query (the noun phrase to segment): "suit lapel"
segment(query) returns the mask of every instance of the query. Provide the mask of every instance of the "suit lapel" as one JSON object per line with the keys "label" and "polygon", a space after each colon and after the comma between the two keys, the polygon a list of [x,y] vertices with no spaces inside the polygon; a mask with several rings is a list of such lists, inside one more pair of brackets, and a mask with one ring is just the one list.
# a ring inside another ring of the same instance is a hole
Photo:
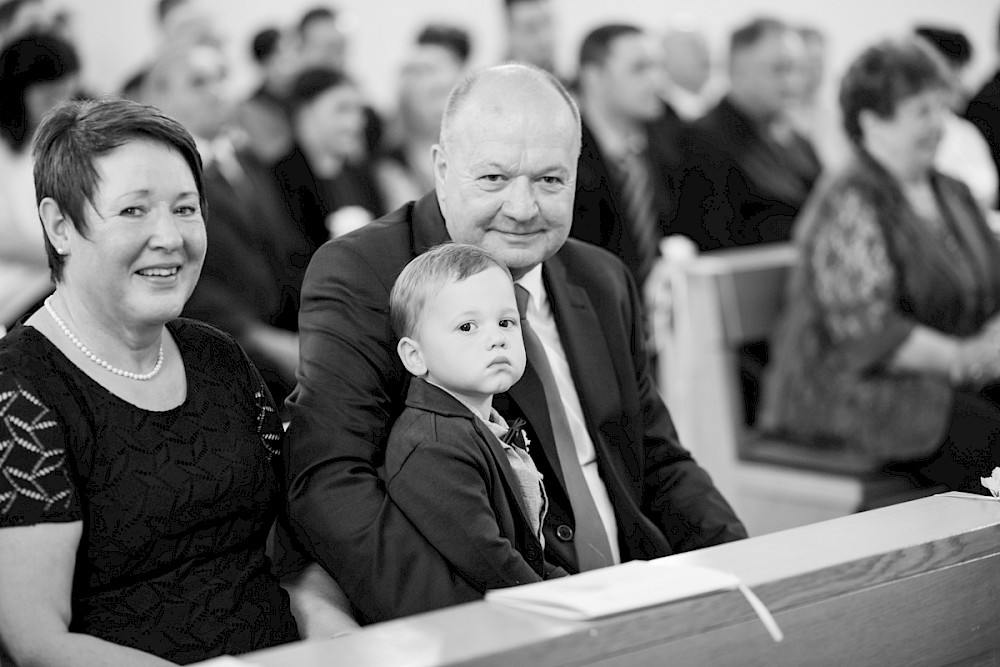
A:
{"label": "suit lapel", "polygon": [[543,280],[580,402],[584,409],[584,416],[591,436],[597,446],[599,433],[596,426],[613,416],[621,395],[620,386],[608,386],[609,379],[618,377],[608,353],[610,346],[593,303],[585,290],[569,278],[559,253],[544,264]]}

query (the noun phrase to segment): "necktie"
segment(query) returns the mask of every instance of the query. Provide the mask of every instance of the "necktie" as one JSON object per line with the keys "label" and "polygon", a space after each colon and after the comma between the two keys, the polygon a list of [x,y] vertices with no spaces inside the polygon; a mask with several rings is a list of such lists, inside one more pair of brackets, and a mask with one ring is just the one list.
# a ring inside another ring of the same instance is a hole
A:
{"label": "necktie", "polygon": [[578,562],[581,572],[613,564],[608,537],[596,505],[588,487],[579,460],[566,414],[563,406],[555,379],[540,339],[531,327],[526,315],[529,292],[520,285],[515,283],[515,293],[521,320],[523,338],[527,357],[542,383],[559,460],[575,521],[575,540]]}
{"label": "necktie", "polygon": [[648,275],[656,258],[658,238],[659,239],[657,215],[654,205],[654,193],[648,167],[641,153],[631,150],[618,163],[619,180],[622,188],[622,201],[629,231],[633,241],[635,250],[635,262],[637,282],[640,288]]}

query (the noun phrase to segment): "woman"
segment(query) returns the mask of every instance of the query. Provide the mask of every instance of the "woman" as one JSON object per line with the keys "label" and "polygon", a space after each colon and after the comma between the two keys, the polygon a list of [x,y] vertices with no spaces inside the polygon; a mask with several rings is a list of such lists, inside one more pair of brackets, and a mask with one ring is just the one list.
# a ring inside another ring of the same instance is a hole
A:
{"label": "woman", "polygon": [[43,114],[59,102],[70,98],[78,92],[79,61],[75,48],[63,38],[49,34],[31,33],[17,39],[0,52],[0,143],[0,275],[0,325],[9,326],[51,291],[43,240],[32,190],[31,162],[28,149],[32,135]]}
{"label": "woman", "polygon": [[290,215],[317,248],[328,240],[361,226],[385,213],[368,157],[363,157],[365,117],[361,96],[355,84],[338,71],[321,67],[306,69],[295,79],[289,96],[295,139],[293,150],[274,167],[274,174],[288,207]]}
{"label": "woman", "polygon": [[763,430],[817,446],[859,451],[882,463],[914,462],[905,467],[923,480],[967,491],[982,491],[977,480],[1000,463],[996,440],[1000,422],[996,381],[1000,376],[1000,248],[967,186],[934,170],[933,165],[948,104],[948,84],[934,57],[915,41],[882,43],[865,51],[845,73],[840,95],[845,127],[857,151],[851,165],[820,187],[796,222],[795,238],[802,255],[789,287],[789,301],[775,338],[761,418]]}
{"label": "woman", "polygon": [[16,663],[55,665],[190,663],[222,654],[236,654],[294,640],[298,637],[287,596],[271,573],[264,543],[283,499],[280,454],[282,427],[258,374],[232,340],[203,324],[176,319],[198,278],[206,248],[201,164],[192,138],[178,123],[151,107],[118,101],[64,103],[45,118],[34,140],[35,188],[55,290],[42,307],[0,341],[0,443],[0,581],[0,640]]}

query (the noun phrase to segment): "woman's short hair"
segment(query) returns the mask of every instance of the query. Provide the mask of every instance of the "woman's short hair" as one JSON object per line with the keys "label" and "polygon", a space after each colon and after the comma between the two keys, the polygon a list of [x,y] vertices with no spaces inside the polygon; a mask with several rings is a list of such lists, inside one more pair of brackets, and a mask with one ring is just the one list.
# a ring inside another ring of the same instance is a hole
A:
{"label": "woman's short hair", "polygon": [[420,46],[438,46],[451,52],[462,65],[467,64],[471,51],[471,40],[468,32],[462,28],[446,24],[427,24],[416,37],[416,44]]}
{"label": "woman's short hair", "polygon": [[4,48],[0,58],[0,131],[14,150],[21,150],[31,136],[32,124],[25,101],[25,93],[34,84],[58,80],[76,73],[81,69],[76,49],[70,42],[56,35],[44,33],[32,33],[19,38]]}
{"label": "woman's short hair", "polygon": [[457,243],[446,243],[434,247],[409,262],[397,278],[390,293],[389,306],[392,329],[398,337],[411,336],[415,333],[419,320],[428,300],[449,283],[463,280],[493,267],[498,267],[510,276],[509,269],[488,252],[474,245]]}
{"label": "woman's short hair", "polygon": [[293,114],[297,113],[303,107],[308,105],[327,90],[345,85],[353,85],[352,81],[344,74],[336,69],[328,67],[311,67],[302,71],[294,80],[288,95],[288,105]]}
{"label": "woman's short hair", "polygon": [[900,101],[931,89],[946,89],[949,85],[947,76],[940,60],[930,49],[915,38],[901,40],[887,40],[868,48],[850,65],[841,82],[839,97],[845,131],[852,142],[857,145],[861,143],[862,135],[859,118],[862,111],[869,110],[883,118],[889,118],[894,115]]}
{"label": "woman's short hair", "polygon": [[[203,215],[207,214],[201,160],[193,138],[181,124],[155,107],[123,99],[96,100],[64,102],[51,110],[43,117],[33,141],[34,182],[37,202],[49,196],[57,203],[61,212],[81,235],[86,236],[87,230],[84,212],[86,205],[94,206],[94,197],[100,183],[94,160],[133,140],[151,140],[177,150],[189,166],[197,188]],[[60,281],[65,258],[57,253],[46,236],[45,244],[53,280]]]}

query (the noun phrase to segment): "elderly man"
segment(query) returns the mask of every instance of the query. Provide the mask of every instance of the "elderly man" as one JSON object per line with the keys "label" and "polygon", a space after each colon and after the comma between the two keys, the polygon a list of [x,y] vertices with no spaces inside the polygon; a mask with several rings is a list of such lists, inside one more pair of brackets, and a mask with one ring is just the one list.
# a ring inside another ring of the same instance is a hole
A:
{"label": "elderly man", "polygon": [[819,175],[821,165],[812,144],[794,130],[787,114],[797,99],[797,62],[804,47],[800,36],[786,24],[774,19],[758,19],[736,30],[731,36],[729,61],[730,91],[715,107],[691,126],[684,157],[685,171],[681,186],[675,229],[692,237],[702,250],[789,240],[793,221]]}
{"label": "elderly man", "polygon": [[525,417],[533,458],[545,477],[550,506],[544,525],[547,560],[571,572],[633,559],[647,559],[743,538],[746,531],[706,474],[679,444],[669,416],[652,383],[644,350],[638,293],[624,264],[602,249],[567,238],[572,217],[580,122],[574,102],[552,75],[522,64],[490,68],[466,80],[452,93],[442,122],[441,143],[433,149],[436,191],[366,227],[320,248],[308,269],[300,314],[301,354],[298,386],[289,400],[291,419],[288,447],[289,511],[300,542],[338,579],[361,622],[373,622],[479,598],[483,593],[456,574],[389,500],[377,475],[391,424],[403,408],[407,374],[395,352],[387,306],[390,287],[406,262],[434,245],[451,240],[479,245],[505,263],[530,298],[523,327],[535,337],[525,377],[494,404],[507,418]]}

